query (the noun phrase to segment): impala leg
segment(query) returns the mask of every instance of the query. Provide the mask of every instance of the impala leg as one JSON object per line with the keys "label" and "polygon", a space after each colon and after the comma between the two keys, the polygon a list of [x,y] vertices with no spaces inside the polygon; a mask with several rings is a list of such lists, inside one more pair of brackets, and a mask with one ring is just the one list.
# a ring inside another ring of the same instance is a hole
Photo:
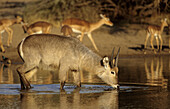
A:
{"label": "impala leg", "polygon": [[13,31],[11,28],[8,28],[10,32],[9,42],[7,43],[11,44],[12,43]]}
{"label": "impala leg", "polygon": [[81,87],[81,79],[80,72],[75,70],[73,72],[72,70],[74,81],[74,83],[78,86],[76,87]]}
{"label": "impala leg", "polygon": [[157,47],[158,51],[159,49],[159,42],[158,37],[156,37]]}
{"label": "impala leg", "polygon": [[1,37],[2,38],[0,33],[0,46],[3,53],[5,52],[5,50],[2,43],[2,41]]}
{"label": "impala leg", "polygon": [[144,49],[146,49],[147,42],[150,35],[147,31],[147,33],[145,41]]}
{"label": "impala leg", "polygon": [[84,32],[82,32],[80,38],[81,43],[82,41],[84,36]]}
{"label": "impala leg", "polygon": [[98,51],[99,51],[93,39],[91,34],[89,32],[88,36],[91,41],[93,45],[97,52]]}
{"label": "impala leg", "polygon": [[7,43],[8,47],[10,44],[9,45],[11,34],[11,33],[9,29],[10,28],[5,28],[5,29],[8,34],[8,38]]}
{"label": "impala leg", "polygon": [[162,49],[162,43],[163,43],[161,35],[159,35],[160,43],[160,52]]}
{"label": "impala leg", "polygon": [[154,51],[153,40],[154,39],[154,35],[151,35],[150,43],[153,51]]}

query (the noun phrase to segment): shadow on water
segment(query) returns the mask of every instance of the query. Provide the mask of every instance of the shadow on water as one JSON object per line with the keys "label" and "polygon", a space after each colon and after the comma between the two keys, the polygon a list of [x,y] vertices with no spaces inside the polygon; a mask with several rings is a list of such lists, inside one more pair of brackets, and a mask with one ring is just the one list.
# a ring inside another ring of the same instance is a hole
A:
{"label": "shadow on water", "polygon": [[[144,49],[144,44],[140,44],[142,45],[137,45],[137,47],[128,47],[128,49],[131,49],[137,51],[143,51]],[[162,51],[165,51],[163,50],[168,51],[170,49],[169,46],[167,46],[163,45],[162,47]],[[146,48],[147,51],[153,51],[150,45],[150,48]],[[154,45],[154,48],[157,49],[157,45]]]}
{"label": "shadow on water", "polygon": [[166,108],[170,107],[169,100],[170,102],[170,93],[169,89],[170,87],[169,83],[170,77],[170,57],[166,56],[163,57],[159,56],[152,57],[136,58],[120,58],[119,65],[119,73],[120,89],[116,90],[107,85],[94,75],[88,72],[83,72],[81,76],[83,85],[79,90],[72,83],[73,79],[72,74],[68,74],[68,78],[66,86],[64,87],[65,91],[60,91],[60,87],[58,79],[58,75],[57,71],[45,70],[39,70],[35,76],[31,79],[31,83],[34,88],[26,91],[20,91],[20,83],[18,75],[15,69],[21,64],[13,64],[9,65],[2,63],[0,65],[0,108],[23,108],[25,109],[30,108],[34,109],[45,108],[49,108],[51,109],[56,108],[65,109],[72,108],[76,109],[83,108],[81,109],[94,108],[105,108],[109,109],[126,108]]}

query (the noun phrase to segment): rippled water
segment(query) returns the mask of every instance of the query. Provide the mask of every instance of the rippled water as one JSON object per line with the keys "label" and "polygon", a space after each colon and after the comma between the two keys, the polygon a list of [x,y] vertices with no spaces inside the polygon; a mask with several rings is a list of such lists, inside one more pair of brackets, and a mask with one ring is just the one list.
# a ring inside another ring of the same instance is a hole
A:
{"label": "rippled water", "polygon": [[47,109],[89,109],[95,108],[98,109],[104,109],[131,108],[143,108],[154,109],[152,108],[161,109],[166,109],[170,108],[170,87],[169,83],[170,77],[170,57],[166,56],[160,57],[152,57],[140,58],[120,58],[119,63],[119,73],[120,89],[116,90],[102,82],[99,78],[94,75],[91,75],[91,73],[85,72],[82,73],[82,81],[83,85],[80,89],[76,89],[76,88],[72,83],[72,75],[68,75],[68,81],[65,87],[65,91],[60,91],[60,88],[58,78],[57,71],[39,70],[37,74],[31,79],[31,83],[34,88],[27,91],[20,91],[20,83],[18,75],[15,69],[21,64],[4,65],[2,62],[0,65],[0,109],[10,108],[38,109],[46,108]]}

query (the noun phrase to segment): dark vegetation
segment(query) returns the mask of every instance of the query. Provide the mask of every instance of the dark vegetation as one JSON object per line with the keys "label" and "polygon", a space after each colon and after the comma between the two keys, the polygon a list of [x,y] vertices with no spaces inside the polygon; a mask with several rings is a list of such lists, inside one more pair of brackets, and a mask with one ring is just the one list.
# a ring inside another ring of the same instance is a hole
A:
{"label": "dark vegetation", "polygon": [[39,1],[28,3],[26,6],[24,10],[24,19],[28,22],[32,22],[36,20],[46,20],[52,22],[56,24],[63,20],[64,19],[71,17],[79,18],[90,21],[95,21],[99,18],[99,14],[101,13],[105,14],[110,17],[111,20],[125,20],[126,22],[141,23],[145,23],[149,21],[148,19],[152,19],[157,17],[158,16],[166,15],[164,17],[170,13],[170,1],[168,0],[37,0]]}

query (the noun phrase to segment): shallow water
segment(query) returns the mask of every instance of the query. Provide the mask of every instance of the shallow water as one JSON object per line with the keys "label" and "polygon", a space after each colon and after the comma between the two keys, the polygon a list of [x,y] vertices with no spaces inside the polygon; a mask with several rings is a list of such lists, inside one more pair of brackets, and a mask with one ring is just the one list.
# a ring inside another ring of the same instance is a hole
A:
{"label": "shallow water", "polygon": [[27,91],[21,91],[19,78],[17,74],[16,69],[21,64],[4,65],[2,62],[0,65],[0,109],[10,108],[38,109],[46,108],[47,109],[80,109],[90,109],[94,108],[99,109],[136,108],[149,108],[166,109],[170,108],[170,86],[169,82],[170,78],[170,57],[166,56],[162,57],[157,57],[135,58],[120,58],[119,63],[119,73],[120,89],[116,90],[112,88],[104,83],[97,77],[87,72],[83,72],[82,77],[81,76],[83,85],[80,89],[76,89],[76,88],[72,83],[73,80],[72,75],[68,75],[68,81],[65,87],[64,86],[65,91],[60,91],[60,88],[58,78],[57,71],[39,70],[37,74],[31,79],[31,83],[34,88]]}

